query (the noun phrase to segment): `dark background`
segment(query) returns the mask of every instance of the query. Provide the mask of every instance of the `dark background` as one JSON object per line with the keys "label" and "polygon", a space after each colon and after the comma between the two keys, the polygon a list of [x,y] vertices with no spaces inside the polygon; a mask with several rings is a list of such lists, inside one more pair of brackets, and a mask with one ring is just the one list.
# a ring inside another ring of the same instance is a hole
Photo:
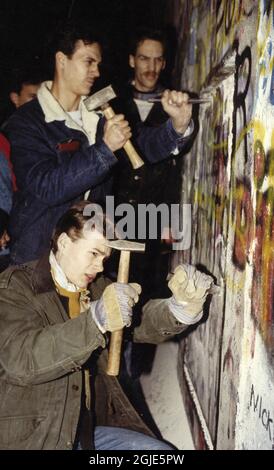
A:
{"label": "dark background", "polygon": [[17,0],[0,0],[0,117],[6,104],[7,93],[12,75],[25,64],[35,62],[39,68],[44,71],[45,78],[51,78],[47,62],[45,58],[46,44],[49,35],[56,27],[60,20],[65,18],[80,19],[84,18],[99,27],[105,39],[106,43],[103,59],[103,79],[97,83],[97,88],[107,83],[120,81],[128,78],[129,73],[128,62],[128,52],[127,48],[130,35],[135,28],[142,25],[166,30],[169,41],[168,63],[163,80],[167,86],[173,65],[176,48],[176,37],[173,29],[168,23],[168,0]]}

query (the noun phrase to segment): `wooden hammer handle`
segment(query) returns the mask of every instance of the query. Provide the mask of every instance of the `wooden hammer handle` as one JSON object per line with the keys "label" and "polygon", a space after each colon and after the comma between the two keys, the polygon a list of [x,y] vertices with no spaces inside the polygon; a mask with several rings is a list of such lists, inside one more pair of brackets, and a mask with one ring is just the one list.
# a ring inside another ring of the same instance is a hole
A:
{"label": "wooden hammer handle", "polygon": [[[129,139],[123,147],[127,154],[132,165],[133,169],[137,169],[144,165],[144,162],[139,155],[133,146],[130,140]],[[113,110],[110,105],[106,105],[102,107],[102,109],[103,113],[107,120],[108,120],[115,116],[115,114]]]}
{"label": "wooden hammer handle", "polygon": [[[116,376],[119,374],[120,364],[121,349],[123,336],[123,329],[112,332],[111,335],[110,342],[108,363],[106,373],[112,376]],[[121,251],[119,265],[117,281],[123,283],[128,283],[129,273],[130,251]]]}

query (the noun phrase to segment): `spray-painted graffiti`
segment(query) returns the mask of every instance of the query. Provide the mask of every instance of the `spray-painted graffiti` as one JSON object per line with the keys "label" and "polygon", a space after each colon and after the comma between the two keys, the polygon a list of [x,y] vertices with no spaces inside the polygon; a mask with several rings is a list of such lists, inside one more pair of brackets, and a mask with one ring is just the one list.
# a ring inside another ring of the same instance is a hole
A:
{"label": "spray-painted graffiti", "polygon": [[[269,352],[273,360],[274,346],[274,333],[273,329],[274,317],[274,222],[274,189],[273,185],[274,169],[274,150],[269,151],[266,157],[262,143],[258,140],[255,144],[254,163],[254,185],[256,189],[256,209],[255,242],[254,255],[253,259],[254,263],[254,270],[252,286],[252,313],[256,319],[263,337],[269,348]],[[269,187],[264,191],[264,184],[267,179],[270,183]]]}
{"label": "spray-painted graffiti", "polygon": [[[247,128],[247,101],[250,96],[248,93],[250,85],[251,71],[252,66],[251,51],[250,47],[246,46],[241,54],[237,53],[236,58],[235,84],[234,95],[233,131],[233,141],[232,156],[234,157],[241,141],[237,140],[239,134],[239,130],[243,133],[244,155],[244,163],[246,163],[248,156],[247,133],[243,131]],[[236,51],[238,48],[238,44],[236,41],[235,45]]]}
{"label": "spray-painted graffiti", "polygon": [[[224,240],[227,232],[228,208],[228,199],[229,185],[227,169],[228,159],[228,147],[227,143],[230,124],[229,119],[222,119],[227,113],[226,107],[229,100],[229,93],[226,97],[219,87],[215,94],[213,108],[209,107],[205,112],[204,120],[210,125],[204,126],[203,133],[204,137],[203,140],[206,144],[203,151],[203,157],[200,162],[198,183],[195,193],[195,202],[197,205],[197,227],[199,227],[195,234],[195,245],[198,253],[207,260],[211,260],[211,269],[219,270],[223,275],[223,263],[221,258],[223,246],[222,240]],[[206,238],[200,235],[206,232]]]}
{"label": "spray-painted graffiti", "polygon": [[250,410],[254,412],[258,417],[261,424],[264,428],[267,434],[270,441],[273,442],[274,438],[273,410],[270,410],[264,407],[264,402],[262,396],[256,393],[255,392],[255,388],[253,384],[252,384],[250,392],[250,399],[249,406]]}
{"label": "spray-painted graffiti", "polygon": [[216,3],[215,17],[216,37],[216,43],[213,52],[215,60],[221,57],[226,52],[226,48],[231,45],[235,39],[241,40],[242,36],[244,36],[245,22],[246,18],[250,17],[257,6],[257,1],[243,0],[238,1],[234,0],[227,1],[221,0],[217,0]]}
{"label": "spray-painted graffiti", "polygon": [[[188,339],[185,358],[191,372],[194,384],[207,420],[212,439],[218,448],[234,448],[236,442],[241,442],[240,447],[248,445],[249,425],[253,425],[256,420],[253,414],[257,413],[264,427],[258,441],[261,447],[274,434],[273,415],[261,398],[265,384],[273,383],[273,376],[269,373],[268,364],[274,362],[274,297],[273,290],[274,268],[274,191],[273,187],[274,169],[274,111],[274,3],[268,0],[216,0],[208,2],[189,0],[187,4],[192,28],[194,19],[198,26],[180,50],[185,66],[180,72],[186,87],[211,94],[213,103],[201,107],[200,114],[201,125],[197,143],[185,168],[183,192],[193,197],[193,238],[189,257],[191,262],[204,265],[224,287],[224,299],[212,302],[209,317]],[[235,75],[224,76],[218,81],[213,79],[214,72],[221,68],[232,50],[235,54]],[[255,359],[264,363],[260,397],[250,387],[256,378],[256,369],[251,367]],[[241,415],[240,425],[237,430],[235,416],[247,409],[246,402],[254,412]],[[256,428],[255,424],[253,445],[256,446]],[[246,380],[248,368],[251,380]],[[216,408],[221,412],[216,418]],[[219,316],[224,311],[222,322]]]}
{"label": "spray-painted graffiti", "polygon": [[[233,126],[232,163],[232,195],[233,199],[232,208],[232,218],[234,229],[234,242],[232,259],[235,266],[244,271],[252,239],[253,217],[253,212],[251,200],[251,185],[249,180],[247,163],[249,155],[247,125],[247,107],[248,93],[250,82],[252,64],[250,47],[247,46],[240,55],[237,52],[236,61],[234,100]],[[238,42],[234,45],[238,50]]]}
{"label": "spray-painted graffiti", "polygon": [[245,269],[247,259],[252,241],[253,219],[253,215],[251,199],[251,189],[248,181],[244,181],[236,180],[236,187],[234,196],[235,206],[235,233],[232,259],[235,266],[242,271]]}
{"label": "spray-painted graffiti", "polygon": [[234,15],[236,11],[235,4],[235,0],[231,0],[230,2],[224,2],[221,0],[217,0],[216,5],[216,32],[218,33],[224,22],[225,26],[225,33],[228,34],[231,28]]}

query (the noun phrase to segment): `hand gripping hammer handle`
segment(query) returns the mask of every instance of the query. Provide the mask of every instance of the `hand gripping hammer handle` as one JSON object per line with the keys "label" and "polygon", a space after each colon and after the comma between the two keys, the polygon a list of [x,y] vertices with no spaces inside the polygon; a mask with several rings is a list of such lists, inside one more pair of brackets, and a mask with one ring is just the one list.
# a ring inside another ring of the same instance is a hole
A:
{"label": "hand gripping hammer handle", "polygon": [[[106,371],[108,375],[115,376],[119,374],[120,363],[121,349],[123,334],[123,329],[112,332],[111,334],[108,363]],[[129,273],[130,251],[121,251],[120,256],[119,266],[118,273],[117,282],[124,283],[128,283]]]}
{"label": "hand gripping hammer handle", "polygon": [[[138,154],[132,144],[130,140],[128,140],[123,147],[127,154],[134,169],[137,169],[144,165],[144,162]],[[115,116],[115,114],[113,110],[109,104],[107,104],[101,107],[101,108],[107,120],[110,119]]]}

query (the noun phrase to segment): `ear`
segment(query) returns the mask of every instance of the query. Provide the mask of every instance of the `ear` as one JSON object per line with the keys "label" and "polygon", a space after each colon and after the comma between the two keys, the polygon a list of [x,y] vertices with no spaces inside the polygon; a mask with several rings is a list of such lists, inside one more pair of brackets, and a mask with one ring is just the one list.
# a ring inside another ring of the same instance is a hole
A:
{"label": "ear", "polygon": [[133,55],[131,53],[129,56],[129,64],[131,68],[135,68],[135,59]]}
{"label": "ear", "polygon": [[70,245],[71,241],[70,237],[64,232],[63,233],[62,232],[58,238],[57,243],[58,251],[59,253],[63,253],[69,245]]}
{"label": "ear", "polygon": [[162,69],[160,70],[164,70],[166,66],[166,61],[164,58],[162,65]]}
{"label": "ear", "polygon": [[15,106],[17,109],[19,106],[19,97],[18,93],[15,92],[11,92],[9,95],[11,101]]}
{"label": "ear", "polygon": [[65,65],[65,61],[66,61],[67,57],[63,52],[59,51],[58,51],[55,56],[56,62],[56,66],[58,66],[63,69]]}

